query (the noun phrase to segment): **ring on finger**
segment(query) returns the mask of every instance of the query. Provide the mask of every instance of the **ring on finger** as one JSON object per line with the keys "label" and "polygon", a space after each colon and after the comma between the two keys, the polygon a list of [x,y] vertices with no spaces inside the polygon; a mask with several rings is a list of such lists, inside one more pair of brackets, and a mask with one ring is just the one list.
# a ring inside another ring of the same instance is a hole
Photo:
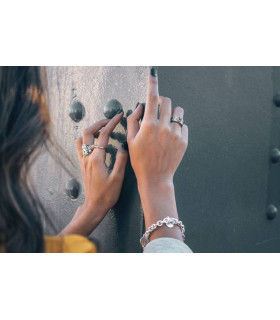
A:
{"label": "ring on finger", "polygon": [[106,147],[95,145],[83,144],[82,147],[82,152],[83,156],[87,156],[91,154],[95,148],[98,149],[106,149]]}
{"label": "ring on finger", "polygon": [[183,118],[179,116],[175,116],[171,117],[171,123],[174,122],[178,123],[182,128],[183,126],[183,122],[184,124],[183,119]]}

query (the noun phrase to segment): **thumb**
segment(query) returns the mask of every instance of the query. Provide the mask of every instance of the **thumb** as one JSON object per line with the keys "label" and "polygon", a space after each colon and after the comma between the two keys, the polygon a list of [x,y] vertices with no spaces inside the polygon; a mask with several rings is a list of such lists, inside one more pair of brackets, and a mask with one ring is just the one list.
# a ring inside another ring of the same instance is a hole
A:
{"label": "thumb", "polygon": [[139,103],[138,103],[134,111],[131,115],[128,116],[127,121],[127,138],[128,142],[129,142],[134,139],[140,128],[139,122],[142,116],[143,112],[143,105]]}

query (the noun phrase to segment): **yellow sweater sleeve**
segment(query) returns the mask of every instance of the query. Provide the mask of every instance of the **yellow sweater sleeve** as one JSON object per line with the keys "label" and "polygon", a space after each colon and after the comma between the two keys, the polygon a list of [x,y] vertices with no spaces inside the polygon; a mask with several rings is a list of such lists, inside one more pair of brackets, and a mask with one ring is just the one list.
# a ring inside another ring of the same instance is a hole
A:
{"label": "yellow sweater sleeve", "polygon": [[97,248],[95,244],[88,239],[82,236],[78,235],[67,235],[62,237],[56,236],[45,236],[44,239],[45,249],[45,253],[97,253]]}

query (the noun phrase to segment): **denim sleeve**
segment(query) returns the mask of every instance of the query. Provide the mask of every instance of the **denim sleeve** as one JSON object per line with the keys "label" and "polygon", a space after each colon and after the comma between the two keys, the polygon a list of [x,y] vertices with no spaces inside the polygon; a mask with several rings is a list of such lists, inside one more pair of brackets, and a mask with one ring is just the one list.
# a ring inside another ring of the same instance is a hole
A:
{"label": "denim sleeve", "polygon": [[177,239],[165,237],[161,238],[158,238],[154,240],[153,240],[147,244],[143,251],[143,253],[192,253],[192,250],[183,242]]}

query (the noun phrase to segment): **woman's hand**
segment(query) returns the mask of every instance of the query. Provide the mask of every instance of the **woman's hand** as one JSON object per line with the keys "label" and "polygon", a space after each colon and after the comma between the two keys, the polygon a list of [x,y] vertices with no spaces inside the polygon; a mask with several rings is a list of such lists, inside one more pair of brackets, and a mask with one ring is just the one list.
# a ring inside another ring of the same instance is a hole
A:
{"label": "woman's hand", "polygon": [[[178,123],[170,121],[171,116],[183,117],[184,111],[180,106],[172,110],[170,98],[159,97],[158,90],[158,78],[150,75],[148,85],[148,94],[144,117],[140,128],[139,121],[143,112],[143,107],[140,103],[135,111],[128,117],[128,142],[132,166],[135,172],[139,184],[148,182],[155,183],[163,182],[172,183],[175,172],[182,159],[188,144],[188,127],[184,124],[182,128]],[[158,105],[159,107],[159,119],[158,116]]]}
{"label": "woman's hand", "polygon": [[[95,144],[99,146],[106,147],[108,143],[110,135],[123,116],[123,111],[110,120],[105,119],[95,123],[90,127],[83,131],[83,137],[76,140],[79,161],[81,168],[85,190],[85,202],[77,211],[69,225],[60,233],[63,235],[73,233],[85,235],[89,235],[102,220],[110,209],[115,205],[119,198],[123,181],[128,154],[126,150],[121,146],[118,150],[113,170],[111,172],[105,163],[106,155],[106,150],[95,148],[91,154],[86,156],[82,156],[82,144],[86,144],[90,145]],[[94,138],[98,133],[98,138],[95,143]]]}
{"label": "woman's hand", "polygon": [[[139,191],[144,212],[146,227],[167,216],[178,218],[173,182],[173,176],[182,159],[188,144],[188,127],[175,122],[171,122],[171,116],[183,117],[184,111],[182,108],[178,107],[172,110],[171,101],[169,98],[159,97],[158,88],[158,79],[155,72],[152,70],[148,80],[148,93],[144,117],[140,127],[139,122],[143,112],[143,107],[140,103],[135,111],[128,117],[128,137],[127,135],[131,163],[137,178]],[[155,229],[150,238],[162,236],[170,236],[181,239],[179,228],[167,229],[163,227]]]}

